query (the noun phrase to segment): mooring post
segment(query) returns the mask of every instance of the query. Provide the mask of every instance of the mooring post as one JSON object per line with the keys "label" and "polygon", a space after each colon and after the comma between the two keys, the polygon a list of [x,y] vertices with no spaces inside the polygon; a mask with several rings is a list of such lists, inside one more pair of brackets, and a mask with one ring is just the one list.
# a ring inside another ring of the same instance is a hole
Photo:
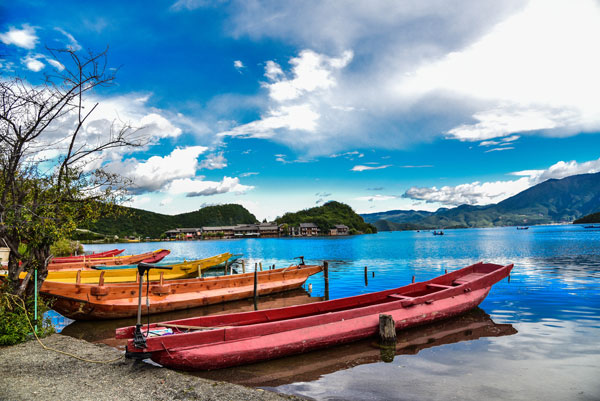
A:
{"label": "mooring post", "polygon": [[366,265],[364,268],[364,276],[365,286],[368,286],[368,269]]}
{"label": "mooring post", "polygon": [[391,315],[383,314],[379,314],[379,334],[382,345],[390,345],[396,343],[396,336],[395,323]]}
{"label": "mooring post", "polygon": [[323,262],[324,270],[324,274],[325,294],[325,300],[329,300],[329,281],[328,266],[328,262],[326,261]]}
{"label": "mooring post", "polygon": [[373,270],[372,275],[373,279],[375,277],[375,273]]}
{"label": "mooring post", "polygon": [[228,268],[228,264],[229,260],[228,258],[225,262],[224,275],[227,275]]}
{"label": "mooring post", "polygon": [[445,269],[444,272],[444,274],[447,274],[447,269]]}
{"label": "mooring post", "polygon": [[245,268],[245,260],[242,259],[242,273],[246,274],[245,273],[246,271]]}
{"label": "mooring post", "polygon": [[259,262],[260,271],[263,271],[262,262]]}
{"label": "mooring post", "polygon": [[253,298],[254,302],[254,310],[258,310],[257,302],[258,298],[258,272],[255,268],[254,275],[254,294]]}
{"label": "mooring post", "polygon": [[415,277],[413,274],[412,279],[412,283],[415,283]]}

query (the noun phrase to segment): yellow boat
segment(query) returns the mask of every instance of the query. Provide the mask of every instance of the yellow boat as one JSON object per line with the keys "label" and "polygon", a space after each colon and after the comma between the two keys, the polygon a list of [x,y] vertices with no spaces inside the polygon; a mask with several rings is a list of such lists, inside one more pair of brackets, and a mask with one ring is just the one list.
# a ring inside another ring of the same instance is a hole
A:
{"label": "yellow boat", "polygon": [[[100,283],[101,278],[104,283],[137,282],[137,267],[130,268],[126,268],[99,270],[79,270],[49,271],[45,281],[55,282],[70,283],[91,284]],[[160,280],[162,274],[164,280],[177,279],[192,277],[199,277],[202,271],[227,260],[233,255],[230,253],[224,253],[212,257],[169,265],[163,265],[172,267],[172,270],[162,270],[156,269],[150,270],[150,281]],[[20,277],[21,279],[25,278],[26,273],[22,273]]]}

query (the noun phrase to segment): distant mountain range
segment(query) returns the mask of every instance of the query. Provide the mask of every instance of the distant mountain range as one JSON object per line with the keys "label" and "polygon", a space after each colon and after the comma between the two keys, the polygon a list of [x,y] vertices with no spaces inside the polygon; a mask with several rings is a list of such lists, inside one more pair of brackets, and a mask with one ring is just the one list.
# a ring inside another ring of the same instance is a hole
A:
{"label": "distant mountain range", "polygon": [[600,210],[600,173],[575,175],[561,179],[551,179],[530,188],[499,203],[483,206],[462,205],[454,208],[440,208],[436,212],[395,210],[361,215],[365,221],[373,224],[381,231],[446,228],[483,227],[544,224],[563,222],[570,222],[583,216]]}

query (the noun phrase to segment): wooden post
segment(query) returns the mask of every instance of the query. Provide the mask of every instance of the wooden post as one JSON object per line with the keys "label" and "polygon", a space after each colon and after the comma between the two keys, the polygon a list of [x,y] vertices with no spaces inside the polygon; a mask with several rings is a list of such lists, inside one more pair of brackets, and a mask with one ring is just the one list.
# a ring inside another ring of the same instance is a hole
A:
{"label": "wooden post", "polygon": [[373,279],[375,277],[375,273],[373,270],[372,275]]}
{"label": "wooden post", "polygon": [[225,262],[224,273],[224,275],[227,275],[228,265],[228,258]]}
{"label": "wooden post", "polygon": [[446,270],[445,268],[444,273],[447,274],[447,269]]}
{"label": "wooden post", "polygon": [[263,271],[262,264],[262,262],[259,262],[260,271]]}
{"label": "wooden post", "polygon": [[76,274],[76,285],[80,285],[81,283],[81,270],[78,270]]}
{"label": "wooden post", "polygon": [[103,286],[104,284],[104,275],[105,271],[103,269],[100,274],[99,281],[99,286]]}
{"label": "wooden post", "polygon": [[412,279],[412,283],[415,283],[415,277],[413,274]]}
{"label": "wooden post", "polygon": [[329,279],[328,266],[328,262],[326,261],[323,262],[324,270],[324,276],[325,292],[324,297],[325,295],[325,300],[329,300]]}
{"label": "wooden post", "polygon": [[255,268],[254,275],[254,294],[253,298],[254,302],[254,310],[258,310],[257,302],[258,298],[258,272]]}
{"label": "wooden post", "polygon": [[364,276],[365,286],[368,286],[368,268],[366,265],[364,268]]}
{"label": "wooden post", "polygon": [[246,274],[244,273],[246,272],[245,265],[245,260],[242,259],[242,273]]}
{"label": "wooden post", "polygon": [[229,274],[232,275],[233,275],[233,263],[231,263],[229,269],[230,269]]}
{"label": "wooden post", "polygon": [[390,345],[396,343],[396,336],[395,323],[391,315],[383,314],[379,314],[379,333],[380,339],[382,344]]}

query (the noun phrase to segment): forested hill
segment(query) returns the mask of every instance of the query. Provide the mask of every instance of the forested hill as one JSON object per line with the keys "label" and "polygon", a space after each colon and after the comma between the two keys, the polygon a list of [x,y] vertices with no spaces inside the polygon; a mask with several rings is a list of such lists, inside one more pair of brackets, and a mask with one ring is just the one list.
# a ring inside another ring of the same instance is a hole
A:
{"label": "forested hill", "polygon": [[[484,227],[539,224],[563,222],[569,222],[600,209],[600,173],[575,175],[561,179],[551,179],[532,187],[497,204],[482,206],[463,205],[450,209],[440,209],[434,213],[410,211],[394,211],[369,215],[365,215],[365,219],[387,220],[387,213],[391,222],[396,223],[411,223],[416,228]],[[377,221],[376,226],[384,231],[386,224],[382,221]],[[400,225],[386,225],[393,229],[402,229]]]}
{"label": "forested hill", "polygon": [[241,205],[233,204],[208,206],[193,212],[171,215],[166,215],[133,208],[120,207],[121,214],[117,217],[104,218],[89,226],[80,228],[88,229],[94,232],[111,236],[116,235],[123,237],[132,235],[142,237],[159,238],[166,230],[182,227],[192,228],[206,226],[214,226],[257,223],[256,217]]}
{"label": "forested hill", "polygon": [[[596,223],[600,223],[600,211],[596,213],[590,214],[583,217],[574,221],[574,224],[579,224]],[[600,210],[600,205],[599,208]]]}
{"label": "forested hill", "polygon": [[320,229],[324,233],[328,232],[335,224],[343,224],[349,227],[350,231],[353,233],[357,232],[362,233],[377,233],[376,227],[365,222],[361,216],[355,213],[351,207],[342,203],[334,201],[330,201],[322,206],[312,208],[293,213],[287,213],[276,219],[278,224],[286,224],[296,226],[302,223],[315,223]]}

